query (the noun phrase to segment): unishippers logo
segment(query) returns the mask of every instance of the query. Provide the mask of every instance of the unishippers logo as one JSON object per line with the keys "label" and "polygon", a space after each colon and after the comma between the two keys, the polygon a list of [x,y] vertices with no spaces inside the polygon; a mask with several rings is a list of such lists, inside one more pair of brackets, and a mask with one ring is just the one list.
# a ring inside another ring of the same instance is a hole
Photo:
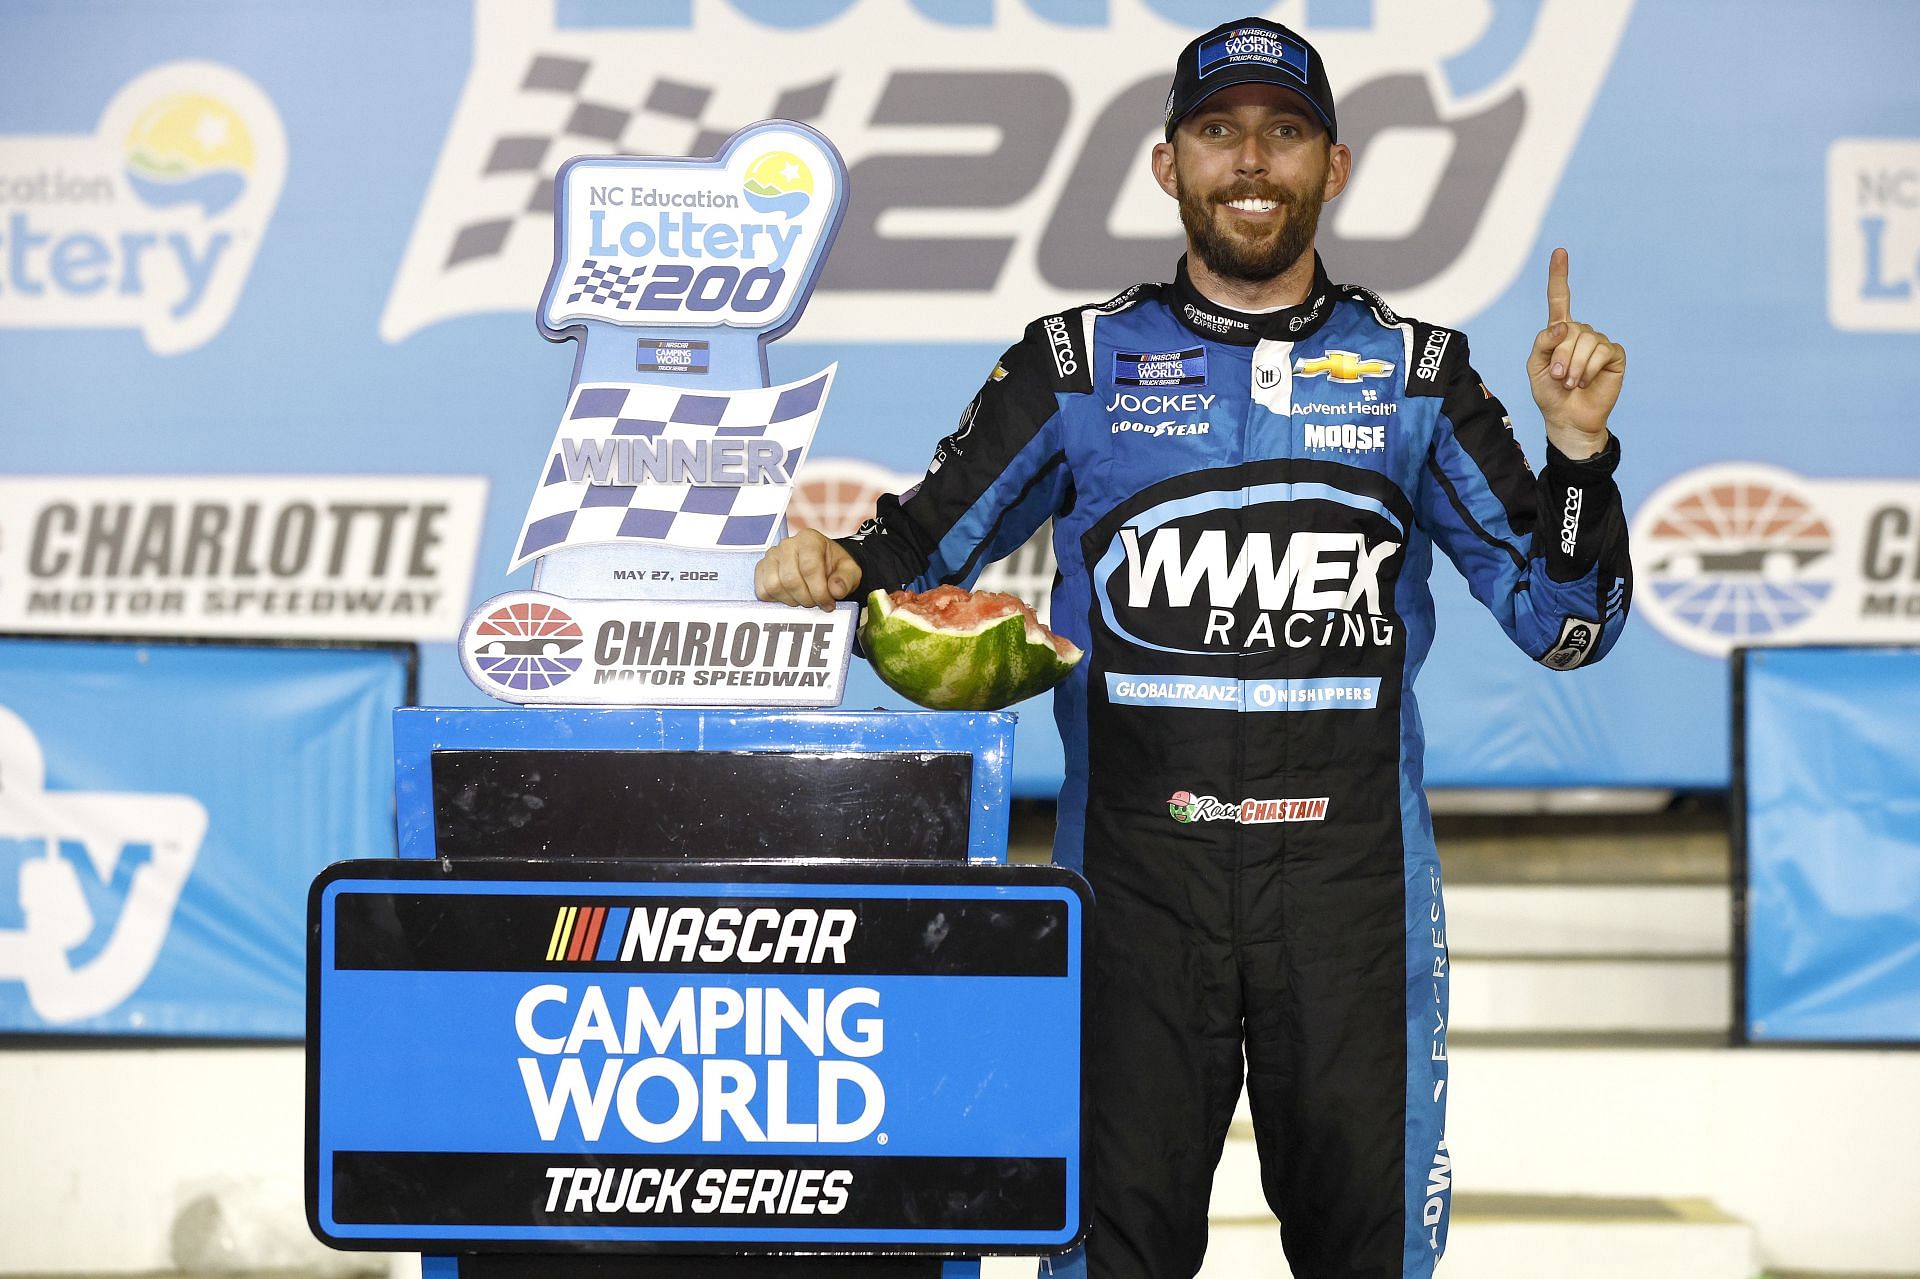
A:
{"label": "unishippers logo", "polygon": [[1838,329],[1858,331],[1920,331],[1920,140],[1840,139],[1828,149],[1828,303],[1830,320]]}
{"label": "unishippers logo", "polygon": [[557,607],[538,602],[522,602],[501,607],[488,614],[473,630],[475,663],[486,678],[506,689],[522,692],[548,689],[572,676],[582,665],[584,657],[567,655],[583,642],[583,632],[572,617]]}
{"label": "unishippers logo", "polygon": [[178,61],[149,70],[121,87],[106,105],[92,133],[72,135],[39,134],[0,136],[0,242],[0,327],[37,329],[138,328],[156,354],[178,354],[206,343],[226,325],[243,286],[284,182],[287,152],[282,124],[272,103],[252,81],[223,65]]}
{"label": "unishippers logo", "polygon": [[1632,536],[1643,587],[1638,596],[1655,626],[1679,643],[1705,653],[1722,656],[1738,645],[1779,641],[1799,627],[1825,603],[1834,588],[1834,530],[1827,516],[1793,475],[1770,467],[1729,465],[1683,475],[1652,495],[1636,516]]}
{"label": "unishippers logo", "polygon": [[125,1002],[146,980],[168,935],[180,894],[194,864],[209,821],[201,802],[188,795],[45,790],[43,750],[33,729],[14,712],[0,706],[0,1011],[17,983],[34,1015],[49,1026],[63,1026],[108,1014]]}

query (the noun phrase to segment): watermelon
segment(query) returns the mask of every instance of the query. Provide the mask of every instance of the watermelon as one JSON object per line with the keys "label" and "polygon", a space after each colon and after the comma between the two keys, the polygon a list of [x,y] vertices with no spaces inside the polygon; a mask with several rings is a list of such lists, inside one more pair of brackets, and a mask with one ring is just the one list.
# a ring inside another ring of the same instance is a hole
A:
{"label": "watermelon", "polygon": [[861,644],[876,673],[890,687],[921,706],[945,710],[996,710],[1020,701],[1057,684],[1083,656],[1081,650],[1040,623],[1031,608],[1016,596],[995,592],[971,592],[952,586],[941,586],[924,593],[873,591],[867,600],[860,629]]}

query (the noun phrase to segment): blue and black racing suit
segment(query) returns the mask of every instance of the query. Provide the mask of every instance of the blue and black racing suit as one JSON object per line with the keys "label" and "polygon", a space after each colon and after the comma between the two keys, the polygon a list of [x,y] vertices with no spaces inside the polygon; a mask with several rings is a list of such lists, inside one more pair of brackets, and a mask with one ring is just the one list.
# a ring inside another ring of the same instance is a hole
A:
{"label": "blue and black racing suit", "polygon": [[1093,1275],[1169,1279],[1196,1273],[1205,1249],[1209,1186],[1245,1073],[1267,1195],[1298,1279],[1428,1276],[1445,1243],[1451,1166],[1444,1142],[1448,968],[1438,864],[1422,782],[1423,731],[1411,688],[1432,639],[1429,569],[1436,542],[1521,651],[1557,671],[1597,661],[1621,632],[1631,591],[1627,536],[1613,474],[1619,445],[1579,462],[1553,451],[1536,479],[1502,409],[1471,367],[1463,334],[1399,317],[1368,290],[1331,284],[1320,267],[1304,305],[1259,316],[1226,311],[1193,289],[1183,263],[1174,283],[1137,285],[1109,301],[1038,319],[999,363],[912,493],[881,499],[875,518],[844,543],[864,570],[860,590],[966,583],[1051,518],[1058,566],[1050,623],[1089,654],[1055,693],[1067,760],[1055,856],[1089,877],[1097,899],[1089,1013],[1095,1223],[1088,1254]]}

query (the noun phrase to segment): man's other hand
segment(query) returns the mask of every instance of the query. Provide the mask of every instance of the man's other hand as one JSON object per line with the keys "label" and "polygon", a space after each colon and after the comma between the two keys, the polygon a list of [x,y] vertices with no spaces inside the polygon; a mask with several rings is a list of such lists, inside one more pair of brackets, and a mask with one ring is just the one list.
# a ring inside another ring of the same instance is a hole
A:
{"label": "man's other hand", "polygon": [[1608,445],[1608,418],[1620,395],[1626,364],[1625,350],[1588,324],[1572,320],[1567,251],[1555,248],[1550,260],[1547,287],[1548,313],[1546,327],[1537,335],[1528,364],[1532,395],[1543,416],[1549,441],[1566,456],[1578,460],[1597,454]]}
{"label": "man's other hand", "polygon": [[804,530],[778,543],[765,554],[755,569],[755,591],[760,600],[829,611],[856,588],[862,575],[859,565],[845,549],[816,530]]}

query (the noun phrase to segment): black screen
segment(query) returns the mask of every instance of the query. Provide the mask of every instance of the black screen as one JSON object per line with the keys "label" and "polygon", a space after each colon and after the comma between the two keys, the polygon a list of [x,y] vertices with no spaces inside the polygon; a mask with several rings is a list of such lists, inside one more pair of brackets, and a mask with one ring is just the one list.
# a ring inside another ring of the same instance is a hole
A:
{"label": "black screen", "polygon": [[431,756],[436,850],[443,857],[738,859],[830,856],[964,862],[968,851],[972,756],[964,752],[870,752],[818,753],[616,750],[484,749],[437,751]]}

